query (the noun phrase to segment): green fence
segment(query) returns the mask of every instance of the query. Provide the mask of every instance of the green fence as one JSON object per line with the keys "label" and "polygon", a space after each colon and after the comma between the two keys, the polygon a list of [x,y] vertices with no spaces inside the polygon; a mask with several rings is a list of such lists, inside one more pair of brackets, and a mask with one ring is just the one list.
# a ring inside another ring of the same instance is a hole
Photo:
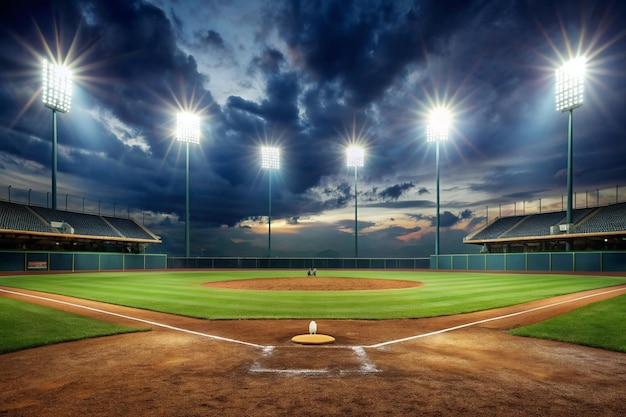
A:
{"label": "green fence", "polygon": [[144,270],[165,269],[167,265],[167,256],[163,254],[140,254],[73,252],[17,251],[0,251],[0,271],[6,272],[51,271],[113,271]]}
{"label": "green fence", "polygon": [[143,254],[19,251],[0,251],[0,272],[57,271],[113,271],[179,269],[222,269],[235,268],[258,269],[307,269],[312,266],[321,269],[415,269],[507,271],[590,272],[626,272],[626,252],[561,252],[539,253],[481,254],[431,255],[430,260],[426,258],[234,258],[198,258],[168,257],[164,254]]}
{"label": "green fence", "polygon": [[430,268],[441,270],[474,270],[497,271],[534,271],[563,272],[626,272],[626,252],[551,252],[547,253],[521,253],[499,254],[467,254],[430,256]]}
{"label": "green fence", "polygon": [[227,269],[231,268],[260,269],[306,269],[313,267],[320,269],[429,269],[429,258],[254,258],[232,257],[201,257],[197,258],[175,257],[169,257],[167,261],[168,269]]}

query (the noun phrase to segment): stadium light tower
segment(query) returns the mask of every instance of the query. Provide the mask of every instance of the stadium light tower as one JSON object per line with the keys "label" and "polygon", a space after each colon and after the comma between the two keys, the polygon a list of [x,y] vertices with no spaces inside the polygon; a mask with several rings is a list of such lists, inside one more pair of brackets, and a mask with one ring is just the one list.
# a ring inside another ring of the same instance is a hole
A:
{"label": "stadium light tower", "polygon": [[426,133],[427,141],[436,143],[436,224],[435,247],[435,255],[439,255],[440,241],[439,243],[440,215],[440,189],[439,146],[440,142],[448,139],[448,133],[450,121],[450,118],[448,110],[443,108],[438,108],[432,111]]}
{"label": "stadium light tower", "polygon": [[52,110],[53,131],[52,144],[52,209],[57,210],[57,127],[56,112],[65,113],[69,111],[71,106],[72,80],[72,73],[65,67],[51,63],[44,59],[42,65],[43,65],[42,82],[42,95],[44,106]]}
{"label": "stadium light tower", "polygon": [[177,114],[177,123],[176,138],[178,141],[186,144],[186,201],[185,224],[185,256],[190,257],[190,231],[189,226],[190,222],[189,203],[189,144],[199,144],[200,140],[200,122],[199,117],[190,113],[182,112]]}
{"label": "stadium light tower", "polygon": [[271,147],[263,146],[261,149],[261,164],[262,168],[267,169],[269,176],[268,181],[269,185],[268,198],[269,203],[268,212],[268,258],[271,258],[271,195],[272,175],[271,177],[272,170],[276,170],[280,168],[280,160],[279,149],[275,147]]}
{"label": "stadium light tower", "polygon": [[[573,110],[583,105],[584,81],[586,59],[583,57],[578,57],[566,63],[561,67],[556,70],[556,86],[555,90],[556,108],[557,111],[569,113],[568,134],[567,191],[568,199],[566,220],[568,233],[572,223],[572,205],[573,183]],[[569,241],[567,243],[567,250],[571,249]]]}
{"label": "stadium light tower", "polygon": [[363,167],[364,163],[364,149],[360,147],[356,146],[351,146],[347,148],[347,167],[354,167],[354,183],[355,205],[355,223],[354,227],[355,233],[355,258],[358,258],[358,229],[357,216],[358,212],[357,205],[357,171],[358,167]]}

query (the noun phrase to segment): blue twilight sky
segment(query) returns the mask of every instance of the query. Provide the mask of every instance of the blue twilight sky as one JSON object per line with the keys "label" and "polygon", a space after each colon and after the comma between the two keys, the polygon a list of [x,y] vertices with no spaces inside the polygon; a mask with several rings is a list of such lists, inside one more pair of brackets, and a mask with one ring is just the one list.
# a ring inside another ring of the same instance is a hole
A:
{"label": "blue twilight sky", "polygon": [[429,109],[444,104],[454,112],[449,140],[441,145],[441,253],[462,253],[479,249],[462,244],[462,238],[504,209],[519,212],[561,203],[566,186],[568,116],[554,109],[554,70],[568,59],[583,53],[588,59],[584,106],[574,112],[574,190],[589,199],[585,191],[626,186],[626,1],[614,0],[396,0],[293,0],[55,0],[3,1],[0,11],[0,198],[46,205],[51,187],[52,112],[43,106],[41,96],[41,59],[67,63],[75,73],[71,112],[58,115],[58,207],[64,209],[129,213],[163,238],[163,246],[150,250],[184,255],[185,179],[185,147],[174,140],[177,111],[190,110],[201,115],[201,143],[190,147],[191,256],[262,256],[267,255],[268,172],[260,168],[260,146],[268,144],[281,147],[281,170],[272,173],[272,256],[352,256],[354,252],[354,170],[346,166],[345,148],[354,141],[366,147],[365,165],[357,171],[359,256],[420,257],[433,254],[435,214],[435,145],[426,142],[425,133]]}

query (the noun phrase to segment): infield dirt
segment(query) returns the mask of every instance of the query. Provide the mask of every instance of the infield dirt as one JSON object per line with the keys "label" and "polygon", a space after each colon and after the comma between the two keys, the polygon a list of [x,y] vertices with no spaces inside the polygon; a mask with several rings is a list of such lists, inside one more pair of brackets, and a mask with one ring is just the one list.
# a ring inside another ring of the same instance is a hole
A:
{"label": "infield dirt", "polygon": [[[603,293],[606,289],[568,295],[506,308],[461,315],[423,319],[377,321],[355,320],[317,320],[319,330],[336,338],[334,345],[304,346],[292,343],[289,338],[308,329],[308,320],[256,320],[216,321],[195,319],[46,294],[40,295],[167,325],[172,327],[151,326],[152,331],[71,342],[0,355],[0,416],[409,416],[626,416],[626,354],[564,343],[511,336],[504,331],[565,313],[586,304],[626,293],[626,285],[618,291],[581,300],[579,296]],[[573,301],[514,316],[376,348],[370,346],[578,298]],[[137,321],[13,294],[12,297],[108,321],[137,326]],[[280,280],[285,285],[299,285],[298,280]],[[200,335],[212,335],[234,340],[226,341]],[[369,280],[346,280],[353,285]],[[187,334],[173,327],[197,332]]]}

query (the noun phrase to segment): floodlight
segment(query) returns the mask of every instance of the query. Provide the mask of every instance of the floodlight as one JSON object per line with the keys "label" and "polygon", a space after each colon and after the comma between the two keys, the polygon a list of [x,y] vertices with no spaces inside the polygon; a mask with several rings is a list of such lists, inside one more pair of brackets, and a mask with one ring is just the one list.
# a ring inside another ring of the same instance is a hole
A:
{"label": "floodlight", "polygon": [[44,59],[43,61],[42,86],[43,93],[42,96],[44,105],[52,110],[64,113],[69,112],[71,105],[72,81],[71,72],[65,67],[53,64]]}
{"label": "floodlight", "polygon": [[556,106],[556,110],[562,112],[572,110],[583,105],[584,81],[586,59],[583,57],[578,57],[568,62],[556,70],[556,88],[555,92]]}
{"label": "floodlight", "polygon": [[428,142],[442,141],[448,139],[448,133],[450,121],[449,113],[446,109],[442,108],[438,108],[432,111],[426,133]]}
{"label": "floodlight", "polygon": [[186,144],[186,202],[185,225],[185,256],[190,257],[190,229],[189,225],[190,221],[189,204],[189,144],[200,144],[200,118],[196,115],[191,113],[181,112],[177,116],[176,138],[178,141]]}
{"label": "floodlight", "polygon": [[364,166],[364,149],[358,146],[351,146],[347,148],[347,167],[354,167],[354,174],[355,216],[355,223],[354,227],[355,233],[355,258],[358,258],[358,211],[357,188],[357,169]]}
{"label": "floodlight", "polygon": [[347,150],[347,167],[364,167],[364,149],[360,147],[354,146],[350,146]]}
{"label": "floodlight", "polygon": [[193,114],[181,112],[182,113],[178,113],[177,122],[176,139],[181,142],[189,143],[194,144],[199,144],[200,140],[200,121],[199,117]]}
{"label": "floodlight", "polygon": [[265,146],[261,148],[261,162],[262,168],[267,169],[279,169],[280,165],[279,164],[279,148],[271,147],[267,147]]}
{"label": "floodlight", "polygon": [[440,245],[439,241],[440,217],[440,180],[439,157],[439,143],[448,139],[448,134],[450,122],[450,116],[448,110],[444,108],[436,108],[431,113],[428,126],[427,124],[426,134],[427,142],[436,142],[436,223],[435,246],[435,251],[437,266],[438,269],[438,258]]}
{"label": "floodlight", "polygon": [[57,210],[57,127],[56,112],[66,113],[70,110],[71,102],[72,81],[71,72],[65,67],[53,64],[44,59],[42,62],[42,97],[44,105],[52,110],[53,133],[52,140],[52,176],[51,180],[52,196],[52,209]]}
{"label": "floodlight", "polygon": [[[556,86],[555,90],[556,110],[569,113],[568,130],[568,150],[567,154],[568,158],[567,173],[567,190],[568,200],[566,218],[567,228],[571,227],[573,216],[572,198],[573,192],[573,110],[582,106],[583,102],[585,66],[586,64],[586,58],[582,57],[577,57],[556,70]],[[570,250],[570,241],[566,240],[566,250]]]}
{"label": "floodlight", "polygon": [[271,189],[272,181],[271,174],[272,170],[278,170],[280,167],[280,159],[279,148],[264,146],[261,149],[261,167],[268,170],[268,240],[268,258],[271,258]]}

